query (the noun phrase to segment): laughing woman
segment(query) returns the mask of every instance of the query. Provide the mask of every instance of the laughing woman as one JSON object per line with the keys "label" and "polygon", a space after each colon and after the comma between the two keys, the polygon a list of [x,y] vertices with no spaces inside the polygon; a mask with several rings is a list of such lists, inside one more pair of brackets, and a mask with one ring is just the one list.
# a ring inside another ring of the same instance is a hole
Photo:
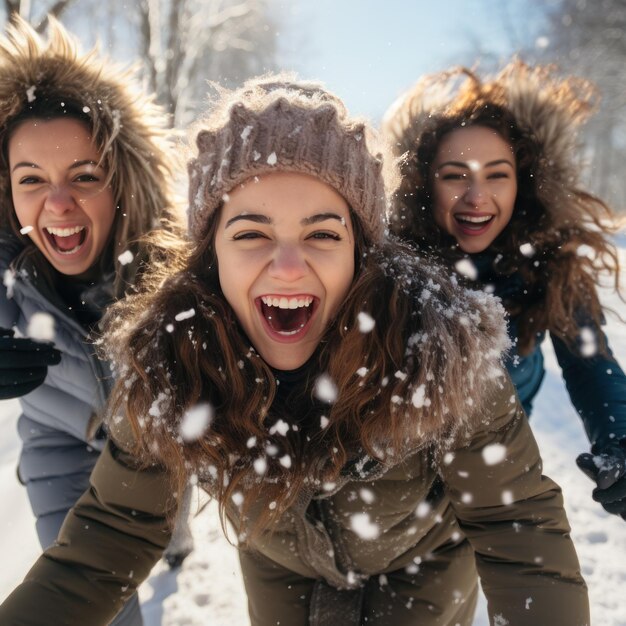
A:
{"label": "laughing woman", "polygon": [[[53,544],[66,513],[88,486],[88,477],[106,441],[101,415],[112,386],[109,366],[97,358],[90,336],[99,324],[105,308],[133,285],[144,254],[136,239],[156,226],[170,202],[166,183],[171,175],[165,159],[165,117],[152,103],[132,90],[129,76],[102,62],[93,52],[81,56],[75,43],[57,22],[51,20],[49,41],[43,41],[25,22],[17,19],[0,42],[0,188],[2,224],[0,234],[0,270],[5,282],[0,288],[0,398],[20,398],[21,412],[17,425],[22,442],[18,473],[27,490],[42,548]],[[143,623],[135,596],[115,623],[134,626]]]}
{"label": "laughing woman", "polygon": [[507,341],[502,309],[485,293],[465,291],[441,272],[385,236],[384,215],[398,173],[375,134],[360,120],[349,117],[341,101],[317,85],[280,75],[251,80],[235,92],[224,91],[197,133],[197,153],[190,163],[190,247],[181,247],[181,270],[155,265],[148,289],[113,306],[106,343],[120,376],[110,411],[111,440],[91,476],[92,486],[69,515],[57,544],[48,550],[0,609],[2,623],[45,624],[40,615],[55,615],[60,623],[104,624],[147,574],[165,545],[178,494],[189,481],[205,486],[235,530],[252,626],[361,625],[470,626],[476,600],[478,567],[493,624],[578,626],[589,625],[587,597],[557,486],[542,474],[537,447],[500,360]]}
{"label": "laughing woman", "polygon": [[509,333],[515,344],[506,365],[528,416],[545,374],[541,342],[548,332],[572,402],[582,419],[592,450],[577,457],[578,466],[598,484],[592,495],[609,512],[626,519],[626,376],[613,356],[602,330],[603,314],[597,291],[603,276],[612,276],[619,292],[619,258],[610,238],[615,217],[604,203],[583,188],[577,161],[580,149],[576,142],[578,128],[590,111],[593,92],[584,80],[558,77],[550,67],[530,67],[515,60],[493,79],[484,80],[465,68],[424,77],[386,115],[386,129],[399,154],[404,154],[402,165],[403,180],[396,198],[392,229],[444,263],[475,287],[486,288],[501,298],[509,315]]}

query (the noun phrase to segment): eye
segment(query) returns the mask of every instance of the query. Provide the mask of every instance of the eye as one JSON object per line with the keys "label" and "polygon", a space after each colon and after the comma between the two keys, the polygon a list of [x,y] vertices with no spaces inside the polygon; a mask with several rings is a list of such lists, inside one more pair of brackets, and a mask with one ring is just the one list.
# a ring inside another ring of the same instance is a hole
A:
{"label": "eye", "polygon": [[233,241],[248,240],[252,240],[264,238],[267,238],[266,235],[258,231],[248,231],[244,232],[238,233],[233,236]]}
{"label": "eye", "polygon": [[510,176],[508,172],[507,172],[501,171],[503,172],[495,172],[491,173],[488,175],[488,179],[506,179],[510,178]]}
{"label": "eye", "polygon": [[30,176],[25,176],[20,179],[19,182],[20,185],[31,185],[36,184],[42,182],[42,179],[37,176],[33,175],[28,175]]}
{"label": "eye", "polygon": [[441,174],[441,179],[445,181],[452,181],[465,180],[467,179],[467,175],[466,173],[454,172],[449,172],[442,175]]}
{"label": "eye", "polygon": [[342,237],[338,234],[334,232],[330,231],[316,231],[307,237],[307,239],[320,240],[328,240],[341,241]]}
{"label": "eye", "polygon": [[95,175],[91,173],[82,173],[75,177],[74,181],[80,183],[82,183],[99,182],[100,178]]}

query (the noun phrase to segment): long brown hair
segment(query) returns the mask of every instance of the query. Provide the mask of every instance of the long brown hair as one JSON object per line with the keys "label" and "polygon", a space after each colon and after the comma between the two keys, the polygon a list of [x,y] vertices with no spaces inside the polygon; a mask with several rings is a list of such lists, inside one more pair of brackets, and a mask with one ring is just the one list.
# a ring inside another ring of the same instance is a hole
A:
{"label": "long brown hair", "polygon": [[[599,326],[602,322],[602,309],[596,290],[602,274],[611,273],[618,292],[620,267],[618,253],[608,237],[617,231],[617,220],[608,206],[599,198],[581,188],[578,159],[581,151],[576,143],[577,128],[594,107],[594,90],[588,82],[573,77],[561,79],[552,67],[530,67],[519,61],[513,61],[493,80],[483,81],[468,68],[460,68],[427,77],[419,82],[389,110],[385,122],[386,132],[395,140],[397,153],[405,155],[401,164],[402,182],[395,198],[391,227],[399,235],[410,240],[451,267],[463,254],[452,237],[441,231],[434,221],[431,167],[443,137],[456,129],[474,125],[484,126],[494,130],[512,146],[517,166],[518,193],[511,221],[490,247],[497,261],[495,270],[504,275],[520,272],[527,291],[523,302],[507,302],[509,312],[518,316],[519,339],[518,349],[522,355],[531,351],[539,333],[548,330],[574,347],[578,339],[581,313],[589,317]],[[535,252],[531,258],[522,254],[522,244],[530,244]]]}
{"label": "long brown hair", "polygon": [[[268,528],[293,502],[306,484],[317,489],[336,480],[348,461],[366,455],[384,464],[400,459],[408,451],[454,434],[493,394],[493,378],[497,376],[500,355],[507,342],[499,308],[482,293],[460,290],[439,267],[426,262],[395,239],[376,246],[367,241],[358,218],[353,214],[357,268],[351,289],[306,369],[309,376],[286,405],[276,401],[276,376],[250,344],[220,288],[213,241],[220,210],[211,215],[206,236],[198,245],[178,246],[178,261],[153,266],[144,291],[113,306],[106,319],[108,332],[102,343],[115,367],[118,381],[112,395],[108,420],[113,423],[121,410],[127,417],[137,442],[137,452],[147,463],[158,462],[169,468],[177,494],[194,475],[209,483],[223,513],[239,504],[240,540]],[[185,412],[198,405],[211,405],[213,414],[209,427],[196,441],[183,441],[180,428]],[[337,387],[337,400],[330,405],[318,400],[313,392],[318,375],[327,374]],[[356,321],[362,312],[376,320],[372,332],[361,332]],[[261,506],[262,511],[248,529],[245,518]],[[274,428],[280,418],[288,425],[287,431]]]}

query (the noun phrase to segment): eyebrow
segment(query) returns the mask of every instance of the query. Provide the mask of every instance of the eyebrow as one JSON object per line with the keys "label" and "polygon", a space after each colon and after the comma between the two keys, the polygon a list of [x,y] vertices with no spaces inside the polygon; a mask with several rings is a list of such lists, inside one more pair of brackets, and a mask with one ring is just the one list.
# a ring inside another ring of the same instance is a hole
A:
{"label": "eyebrow", "polygon": [[[338,214],[331,212],[325,212],[323,213],[319,213],[301,220],[301,225],[306,226],[319,223],[320,222],[331,219],[339,221],[346,229],[346,219]],[[273,221],[267,215],[248,213],[243,213],[232,218],[227,221],[224,228],[227,228],[238,221],[245,220],[251,221],[257,223],[270,225]]]}
{"label": "eyebrow", "polygon": [[[73,163],[69,166],[68,170],[72,170],[81,167],[85,165],[91,165],[102,168],[102,165],[95,161],[91,159],[84,159]],[[30,162],[17,162],[11,171],[13,172],[17,169],[21,167],[26,167],[30,168],[41,169],[36,163]]]}
{"label": "eyebrow", "polygon": [[[471,169],[467,162],[455,161],[447,161],[438,166],[436,172],[446,166],[453,166],[462,168],[467,169]],[[483,167],[489,167],[503,164],[507,164],[514,169],[513,163],[507,159],[500,159],[492,161],[485,164]]]}

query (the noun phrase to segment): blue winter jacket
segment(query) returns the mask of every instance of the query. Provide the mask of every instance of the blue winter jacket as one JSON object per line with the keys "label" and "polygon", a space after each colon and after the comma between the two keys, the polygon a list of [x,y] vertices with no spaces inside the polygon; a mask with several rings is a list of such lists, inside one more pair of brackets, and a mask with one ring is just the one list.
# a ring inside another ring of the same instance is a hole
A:
{"label": "blue winter jacket", "polygon": [[[562,370],[562,375],[571,401],[581,418],[591,444],[602,446],[611,441],[626,438],[626,375],[609,350],[607,337],[595,324],[585,321],[585,325],[595,336],[597,345],[601,345],[602,337],[607,347],[608,354],[596,353],[588,358],[571,349],[560,339],[550,334],[556,357]],[[534,350],[524,357],[517,352],[518,325],[516,316],[508,319],[508,330],[514,346],[507,360],[506,365],[527,415],[531,415],[533,399],[539,390],[545,374],[544,361],[541,345],[546,333],[538,335]],[[492,259],[486,255],[475,255],[471,258],[479,272],[478,279],[482,284],[492,286],[494,294],[505,300],[522,296],[525,286],[519,274],[508,276],[496,275],[492,269]],[[579,319],[589,320],[589,316],[580,313]]]}
{"label": "blue winter jacket", "polygon": [[15,261],[22,249],[22,245],[10,234],[0,231],[0,275],[3,279],[0,289],[0,327],[15,328],[26,337],[29,321],[34,313],[41,312],[47,313],[53,317],[55,326],[54,346],[62,352],[61,363],[48,368],[48,374],[42,385],[20,399],[22,413],[29,418],[48,427],[65,432],[99,449],[103,447],[105,442],[100,431],[101,413],[112,387],[111,373],[107,364],[97,358],[94,347],[87,337],[88,332],[60,297],[46,286],[26,258],[16,265]]}

